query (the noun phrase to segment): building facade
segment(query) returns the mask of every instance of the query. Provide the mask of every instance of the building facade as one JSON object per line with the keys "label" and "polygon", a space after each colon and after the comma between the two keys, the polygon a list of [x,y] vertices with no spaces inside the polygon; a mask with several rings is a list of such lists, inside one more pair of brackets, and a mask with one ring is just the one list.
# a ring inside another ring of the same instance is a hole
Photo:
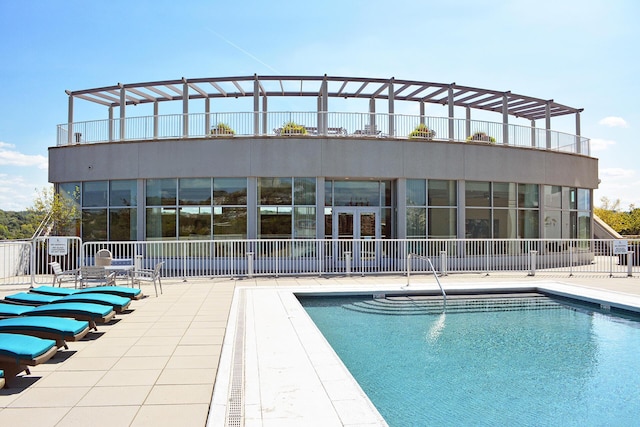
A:
{"label": "building facade", "polygon": [[[57,145],[49,150],[49,179],[59,191],[77,200],[82,215],[76,232],[86,241],[297,239],[413,239],[476,238],[481,239],[592,238],[592,194],[598,183],[598,160],[590,156],[589,140],[580,135],[580,109],[523,95],[455,85],[402,80],[317,76],[256,76],[196,79],[128,84],[69,92],[68,123],[59,126]],[[81,121],[86,110],[95,111],[95,105],[104,107],[107,116],[97,120]],[[551,128],[552,120],[575,123],[575,132],[560,132]]]}

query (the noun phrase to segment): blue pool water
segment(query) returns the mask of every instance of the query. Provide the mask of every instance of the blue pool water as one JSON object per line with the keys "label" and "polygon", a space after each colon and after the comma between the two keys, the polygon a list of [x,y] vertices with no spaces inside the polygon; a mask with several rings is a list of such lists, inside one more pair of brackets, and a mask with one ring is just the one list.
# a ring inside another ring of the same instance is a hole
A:
{"label": "blue pool water", "polygon": [[640,326],[638,322],[539,297],[507,303],[494,298],[495,302],[477,304],[449,301],[446,312],[442,313],[441,302],[423,302],[418,299],[322,298],[299,298],[305,309],[390,426],[623,426],[640,425]]}

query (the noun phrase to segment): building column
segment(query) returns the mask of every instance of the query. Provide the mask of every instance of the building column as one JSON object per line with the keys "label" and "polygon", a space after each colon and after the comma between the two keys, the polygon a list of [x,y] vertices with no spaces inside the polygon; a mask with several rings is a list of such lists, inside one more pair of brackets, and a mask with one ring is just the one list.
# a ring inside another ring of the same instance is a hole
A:
{"label": "building column", "polygon": [[508,112],[508,96],[509,92],[505,92],[503,95],[503,104],[502,108],[503,124],[503,129],[502,136],[504,145],[509,145],[509,128],[508,121],[509,117]]}
{"label": "building column", "polygon": [[113,142],[114,132],[114,126],[113,107],[109,105],[108,112],[108,140],[109,142]]}
{"label": "building column", "polygon": [[394,102],[394,78],[391,78],[389,82],[388,103],[388,110],[389,130],[388,132],[390,137],[395,136],[395,125]]}
{"label": "building column", "polygon": [[466,229],[465,225],[466,219],[466,215],[465,208],[466,210],[465,191],[466,189],[464,180],[458,180],[457,183],[457,239],[464,239],[466,236]]}
{"label": "building column", "polygon": [[253,105],[253,110],[254,114],[253,121],[253,132],[254,136],[259,136],[259,110],[260,106],[259,97],[259,91],[260,87],[258,78],[257,74],[254,74]]}
{"label": "building column", "polygon": [[407,218],[406,197],[406,178],[398,178],[396,181],[396,216],[395,214],[396,222],[396,231],[398,239],[406,239],[407,237],[406,216]]}
{"label": "building column", "polygon": [[546,146],[547,150],[552,148],[551,133],[551,127],[550,108],[550,104],[551,100],[546,102],[545,111],[545,116],[546,142]]}
{"label": "building column", "polygon": [[454,102],[453,85],[450,85],[448,89],[448,128],[448,136],[449,140],[454,141]]}
{"label": "building column", "polygon": [[267,130],[268,116],[268,99],[265,93],[262,98],[262,134],[265,135],[269,132]]}
{"label": "building column", "polygon": [[247,239],[257,239],[257,230],[258,228],[257,223],[258,219],[257,204],[257,177],[248,177],[247,180]]}
{"label": "building column", "polygon": [[119,108],[120,112],[120,116],[119,131],[120,131],[119,140],[122,141],[125,139],[125,135],[126,129],[125,125],[126,113],[126,93],[124,85],[120,84],[120,104]]}
{"label": "building column", "polygon": [[316,177],[316,234],[316,239],[324,239],[325,237],[324,221],[325,195],[325,177]]}
{"label": "building column", "polygon": [[146,241],[146,198],[145,179],[137,179],[137,210],[136,214],[137,222],[137,241]]}
{"label": "building column", "polygon": [[153,104],[153,137],[154,139],[158,139],[159,124],[159,103],[156,99]]}
{"label": "building column", "polygon": [[67,145],[71,145],[73,141],[73,132],[74,122],[73,124],[74,117],[73,119],[74,113],[74,105],[73,97],[68,90],[67,93],[69,95],[68,104],[68,124],[67,129],[68,133],[67,138]]}
{"label": "building column", "polygon": [[204,131],[204,135],[206,136],[210,134],[211,127],[210,112],[210,98],[206,97],[208,98],[205,98],[205,112]]}
{"label": "building column", "polygon": [[[581,140],[581,135],[580,112],[578,112],[580,111],[576,112],[576,151],[577,155],[582,153]],[[589,154],[591,153],[586,153]]]}
{"label": "building column", "polygon": [[187,81],[184,77],[183,79],[183,93],[182,97],[183,105],[183,137],[188,139],[189,133],[189,96],[188,91],[189,89]]}

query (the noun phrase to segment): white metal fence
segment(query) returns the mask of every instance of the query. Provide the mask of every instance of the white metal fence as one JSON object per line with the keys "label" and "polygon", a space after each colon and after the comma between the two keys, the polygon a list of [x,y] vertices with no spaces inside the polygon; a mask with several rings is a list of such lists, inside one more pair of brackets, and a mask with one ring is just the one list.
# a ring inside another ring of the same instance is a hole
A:
{"label": "white metal fence", "polygon": [[424,257],[430,258],[439,274],[474,273],[508,273],[518,275],[559,275],[596,274],[621,277],[630,276],[640,277],[640,250],[640,241],[628,241],[632,254],[614,254],[614,240],[506,239],[502,240],[452,239],[319,240],[309,239],[285,240],[215,240],[199,241],[83,242],[73,236],[67,240],[66,255],[51,254],[49,238],[39,238],[33,241],[0,241],[0,284],[16,284],[51,283],[52,279],[49,262],[58,261],[64,269],[75,269],[82,265],[94,265],[96,252],[101,249],[109,249],[115,262],[128,263],[144,268],[153,268],[158,262],[163,262],[162,276],[177,278],[200,277],[236,277],[302,275],[375,275],[386,274],[429,273],[429,266]]}
{"label": "white metal fence", "polygon": [[433,132],[433,140],[464,141],[476,132],[482,132],[495,139],[495,143],[521,147],[586,154],[590,154],[589,142],[587,138],[561,132],[518,125],[464,119],[379,113],[319,112],[220,112],[131,117],[124,119],[109,119],[58,125],[57,145],[83,144],[132,140],[142,140],[213,137],[219,135],[212,131],[221,122],[233,129],[235,136],[274,136],[287,122],[294,122],[308,129],[307,136],[339,137],[344,136],[376,136],[406,139],[419,123],[425,123]]}

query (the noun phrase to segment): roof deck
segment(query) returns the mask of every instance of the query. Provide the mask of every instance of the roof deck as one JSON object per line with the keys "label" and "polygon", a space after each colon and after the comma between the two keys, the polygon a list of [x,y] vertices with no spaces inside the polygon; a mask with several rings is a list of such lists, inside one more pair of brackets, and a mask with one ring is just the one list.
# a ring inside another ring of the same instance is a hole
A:
{"label": "roof deck", "polygon": [[[255,76],[185,79],[127,84],[69,92],[68,122],[58,126],[57,145],[167,139],[201,138],[217,136],[232,137],[280,137],[288,135],[325,138],[364,137],[402,139],[485,142],[538,149],[561,151],[590,155],[589,140],[580,135],[580,109],[566,106],[553,101],[512,93],[451,84],[376,78],[321,76]],[[107,119],[76,122],[75,103],[78,99],[107,108]],[[551,118],[575,115],[575,134],[551,130]],[[291,110],[290,105],[305,104],[296,98],[316,99],[314,111],[299,109]],[[269,101],[278,104],[279,98],[287,98],[288,111],[269,111]],[[427,115],[426,109],[431,103],[447,109],[444,116]],[[499,121],[472,120],[472,112],[496,115]],[[148,106],[148,115],[128,115],[131,106]],[[287,132],[286,124],[292,122],[301,126],[296,132]],[[428,128],[428,132],[412,133],[420,123]],[[524,124],[529,121],[528,125],[509,123],[510,118]],[[456,117],[460,110],[464,110],[464,118]],[[161,103],[168,113],[160,114]],[[336,107],[329,109],[329,98]],[[536,127],[537,121],[544,121],[543,126]]]}

